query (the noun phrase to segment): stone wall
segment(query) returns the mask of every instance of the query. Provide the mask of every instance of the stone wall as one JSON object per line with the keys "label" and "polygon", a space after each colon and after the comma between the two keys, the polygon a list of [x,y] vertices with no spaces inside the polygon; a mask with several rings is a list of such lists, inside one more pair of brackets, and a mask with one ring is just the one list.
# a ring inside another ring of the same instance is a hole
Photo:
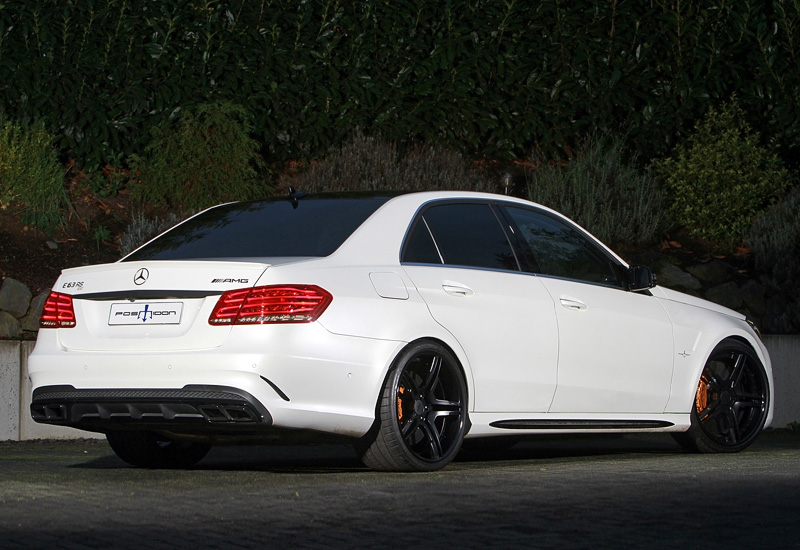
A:
{"label": "stone wall", "polygon": [[786,307],[790,307],[783,296],[746,269],[746,262],[742,260],[722,259],[711,256],[699,257],[693,254],[673,250],[666,253],[646,252],[635,255],[631,262],[651,266],[656,274],[658,285],[708,300],[742,313],[755,323],[763,332],[772,334],[792,332],[792,328],[785,325],[781,318]]}
{"label": "stone wall", "polygon": [[34,297],[26,285],[10,277],[6,277],[0,285],[0,340],[9,339],[34,338],[39,329],[39,316],[50,291],[46,291]]}

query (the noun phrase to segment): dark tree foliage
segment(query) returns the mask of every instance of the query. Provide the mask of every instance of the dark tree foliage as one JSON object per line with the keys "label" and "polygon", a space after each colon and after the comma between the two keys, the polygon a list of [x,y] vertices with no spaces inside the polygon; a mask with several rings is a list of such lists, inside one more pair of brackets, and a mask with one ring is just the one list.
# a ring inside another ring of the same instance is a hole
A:
{"label": "dark tree foliage", "polygon": [[785,160],[796,160],[800,144],[800,72],[799,67],[800,3],[788,0],[739,1],[605,0],[544,1],[416,0],[7,0],[0,4],[0,110],[11,120],[44,120],[63,148],[88,167],[142,151],[152,128],[173,122],[180,110],[215,101],[239,103],[255,115],[254,130],[271,160],[319,157],[356,128],[396,141],[418,140],[496,158],[526,157],[533,148],[565,156],[585,135],[623,131],[642,158],[662,156],[688,135],[705,110],[736,92],[756,132],[779,145]]}

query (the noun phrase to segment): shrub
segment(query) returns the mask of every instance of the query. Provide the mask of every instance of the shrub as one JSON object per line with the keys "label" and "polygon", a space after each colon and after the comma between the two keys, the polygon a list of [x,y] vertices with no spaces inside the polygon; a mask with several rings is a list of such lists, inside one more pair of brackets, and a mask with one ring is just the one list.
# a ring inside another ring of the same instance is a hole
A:
{"label": "shrub", "polygon": [[661,194],[651,173],[647,170],[638,170],[635,165],[637,158],[634,154],[626,162],[621,140],[606,140],[591,144],[565,165],[542,164],[527,174],[527,193],[529,199],[559,211],[572,218],[601,240],[613,246],[642,246],[657,240],[667,224],[667,219],[663,211]]}
{"label": "shrub", "polygon": [[671,202],[670,209],[674,220],[689,231],[692,236],[710,241],[717,248],[730,250],[744,241],[753,217],[765,208],[787,188],[791,178],[777,156],[759,145],[758,138],[744,119],[744,114],[734,98],[719,111],[712,108],[697,126],[687,145],[678,147],[674,156],[658,162],[657,167]]}
{"label": "shrub", "polygon": [[750,229],[748,239],[756,269],[763,274],[766,281],[780,295],[780,307],[765,322],[764,331],[780,333],[792,333],[800,331],[800,287],[796,284],[800,279],[800,196],[800,187],[795,187],[784,200],[775,204],[761,214]]}
{"label": "shrub", "polygon": [[32,125],[21,125],[10,122],[3,122],[0,126],[0,206],[4,207],[12,201],[19,201],[22,205],[24,222],[49,232],[64,220],[63,211],[69,203],[64,184],[64,172],[53,145],[54,137],[39,123]]}
{"label": "shrub", "polygon": [[132,190],[134,198],[158,206],[177,208],[183,211],[199,209],[223,202],[249,199],[268,192],[258,185],[259,169],[263,166],[257,142],[250,137],[252,127],[249,114],[243,107],[226,102],[199,105],[195,112],[188,112],[183,115],[176,127],[157,130],[151,143],[146,147],[144,156],[132,156],[130,164],[138,179]]}
{"label": "shrub", "polygon": [[123,233],[119,236],[120,253],[124,256],[181,221],[180,217],[173,213],[169,213],[165,218],[156,217],[148,218],[141,212],[134,215],[131,222]]}
{"label": "shrub", "polygon": [[357,130],[335,151],[322,161],[308,164],[293,181],[284,176],[281,185],[290,185],[308,192],[336,191],[399,190],[415,191],[428,190],[460,190],[493,191],[495,187],[488,175],[475,168],[458,153],[431,146],[419,145],[410,147],[405,150],[397,144],[378,137],[368,136]]}

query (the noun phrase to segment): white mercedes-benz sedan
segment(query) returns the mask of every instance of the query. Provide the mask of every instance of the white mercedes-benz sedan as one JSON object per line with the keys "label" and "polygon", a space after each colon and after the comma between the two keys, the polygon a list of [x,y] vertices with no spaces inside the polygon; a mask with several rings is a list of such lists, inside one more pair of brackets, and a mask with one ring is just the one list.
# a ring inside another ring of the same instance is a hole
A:
{"label": "white mercedes-benz sedan", "polygon": [[29,370],[33,388],[31,414],[36,421],[104,433],[119,458],[141,467],[190,467],[205,456],[212,444],[290,439],[299,434],[322,438],[332,435],[350,438],[367,466],[382,470],[436,470],[451,462],[465,439],[558,433],[667,432],[691,451],[734,452],[746,448],[771,421],[773,380],[769,356],[757,332],[740,313],[657,285],[651,269],[628,263],[572,221],[544,206],[506,196],[464,192],[310,195],[294,192],[282,198],[220,205],[195,215],[113,264],[68,269],[59,277],[45,306]]}

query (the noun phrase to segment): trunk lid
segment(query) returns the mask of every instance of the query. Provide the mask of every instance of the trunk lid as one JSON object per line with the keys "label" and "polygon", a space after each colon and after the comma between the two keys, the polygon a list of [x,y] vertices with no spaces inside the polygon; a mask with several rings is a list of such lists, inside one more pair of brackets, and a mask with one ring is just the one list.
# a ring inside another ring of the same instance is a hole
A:
{"label": "trunk lid", "polygon": [[258,262],[200,261],[146,261],[142,262],[125,262],[68,269],[64,271],[54,287],[53,291],[72,295],[77,326],[58,330],[60,342],[67,350],[100,351],[171,351],[215,348],[222,344],[230,331],[230,326],[209,326],[208,318],[220,295],[226,290],[252,287],[270,264]]}

